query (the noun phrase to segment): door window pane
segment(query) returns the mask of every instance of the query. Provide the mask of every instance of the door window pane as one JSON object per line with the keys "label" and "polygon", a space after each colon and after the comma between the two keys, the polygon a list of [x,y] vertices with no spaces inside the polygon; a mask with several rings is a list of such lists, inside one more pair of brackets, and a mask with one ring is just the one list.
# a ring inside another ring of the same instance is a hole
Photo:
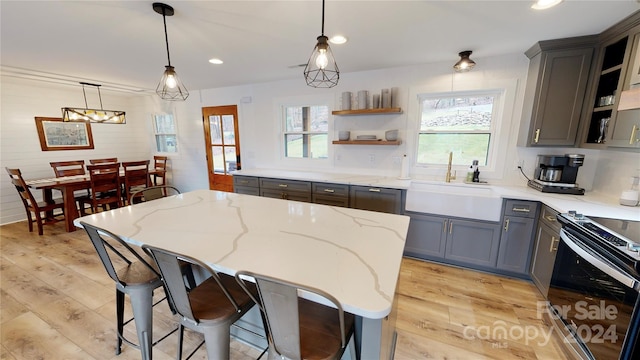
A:
{"label": "door window pane", "polygon": [[216,115],[212,116],[209,116],[211,145],[221,145],[223,144],[222,139],[222,130],[220,120],[220,116]]}
{"label": "door window pane", "polygon": [[224,135],[223,142],[226,145],[235,145],[235,130],[234,117],[231,115],[224,115],[222,118],[223,123],[222,130]]}

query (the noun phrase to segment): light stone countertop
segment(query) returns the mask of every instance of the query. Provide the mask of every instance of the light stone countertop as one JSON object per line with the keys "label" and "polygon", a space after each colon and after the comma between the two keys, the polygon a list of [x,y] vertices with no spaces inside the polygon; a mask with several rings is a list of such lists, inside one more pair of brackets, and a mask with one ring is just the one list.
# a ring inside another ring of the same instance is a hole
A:
{"label": "light stone countertop", "polygon": [[584,195],[575,195],[544,193],[527,187],[525,183],[521,186],[507,186],[486,184],[469,185],[459,182],[449,183],[417,179],[411,180],[400,180],[394,177],[387,177],[368,175],[347,174],[324,172],[296,171],[273,169],[249,169],[236,171],[234,174],[247,176],[262,177],[318,182],[327,182],[351,185],[372,186],[408,190],[417,185],[425,183],[430,184],[467,186],[480,188],[485,187],[491,189],[494,195],[506,199],[528,200],[541,202],[561,213],[573,210],[588,216],[604,217],[636,221],[640,221],[640,207],[632,207],[620,205],[617,198],[594,192],[588,192]]}
{"label": "light stone countertop", "polygon": [[335,296],[347,311],[371,319],[382,319],[391,311],[409,223],[409,216],[382,213],[353,209],[208,190],[197,190],[178,195],[86,216],[75,220],[74,225],[81,227],[80,222],[85,222],[110,231],[139,246],[146,244],[170,250],[200,259],[219,271],[232,275],[239,270],[247,270],[321,289]]}

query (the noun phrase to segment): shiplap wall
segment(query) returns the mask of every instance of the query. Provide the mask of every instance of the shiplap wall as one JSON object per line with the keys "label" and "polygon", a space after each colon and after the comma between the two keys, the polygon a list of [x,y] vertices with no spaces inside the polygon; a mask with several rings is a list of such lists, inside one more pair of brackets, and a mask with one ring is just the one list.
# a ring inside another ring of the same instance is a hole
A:
{"label": "shiplap wall", "polygon": [[[25,210],[15,189],[11,184],[4,167],[20,168],[25,178],[54,177],[49,161],[83,160],[87,163],[90,158],[116,157],[121,161],[152,159],[151,109],[145,98],[151,95],[137,95],[102,92],[103,109],[126,111],[127,124],[91,124],[95,149],[88,150],[42,151],[40,145],[34,117],[61,117],[61,106],[85,107],[81,86],[72,86],[52,84],[40,81],[1,77],[0,138],[0,164],[3,174],[0,178],[0,225],[25,219]],[[86,87],[87,99],[89,108],[101,108],[95,87]],[[34,191],[34,195],[41,197],[40,191]]]}

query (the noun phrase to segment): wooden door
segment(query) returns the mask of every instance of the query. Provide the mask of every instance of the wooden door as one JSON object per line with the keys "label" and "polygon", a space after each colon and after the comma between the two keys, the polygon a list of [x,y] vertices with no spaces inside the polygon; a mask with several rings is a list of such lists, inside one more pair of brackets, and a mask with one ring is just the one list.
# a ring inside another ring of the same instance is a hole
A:
{"label": "wooden door", "polygon": [[210,190],[218,190],[222,191],[233,192],[233,178],[230,172],[241,169],[240,156],[240,148],[238,126],[237,105],[228,105],[226,106],[206,107],[202,108],[203,116],[203,122],[208,169],[209,184]]}

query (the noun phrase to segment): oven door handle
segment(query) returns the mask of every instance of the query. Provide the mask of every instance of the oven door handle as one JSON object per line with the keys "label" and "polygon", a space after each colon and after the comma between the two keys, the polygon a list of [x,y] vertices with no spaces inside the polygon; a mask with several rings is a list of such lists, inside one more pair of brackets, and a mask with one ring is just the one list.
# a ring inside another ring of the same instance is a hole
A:
{"label": "oven door handle", "polygon": [[573,240],[573,236],[569,234],[563,229],[561,229],[560,236],[564,243],[574,252],[592,265],[623,284],[628,287],[637,291],[638,291],[640,283],[634,278],[624,273],[615,265],[586,249]]}

